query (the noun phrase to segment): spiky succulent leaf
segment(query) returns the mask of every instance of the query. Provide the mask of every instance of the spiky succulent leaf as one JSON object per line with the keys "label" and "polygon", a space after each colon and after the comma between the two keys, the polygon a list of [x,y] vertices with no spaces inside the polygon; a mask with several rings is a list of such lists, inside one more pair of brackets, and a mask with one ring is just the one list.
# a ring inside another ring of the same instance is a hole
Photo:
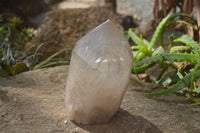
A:
{"label": "spiky succulent leaf", "polygon": [[191,50],[192,49],[188,46],[174,46],[170,48],[170,53],[173,53],[178,52]]}
{"label": "spiky succulent leaf", "polygon": [[168,53],[165,55],[166,57],[165,59],[161,54],[150,57],[142,60],[138,62],[133,65],[133,69],[134,67],[138,67],[149,64],[149,63],[153,63],[154,61],[154,63],[164,61],[168,59],[168,61],[175,62],[175,61],[178,62],[186,62],[197,63],[200,58],[200,56],[195,54],[179,53]]}
{"label": "spiky succulent leaf", "polygon": [[180,16],[187,17],[195,21],[194,18],[187,14],[183,13],[174,13],[176,14],[169,15],[162,20],[157,27],[155,32],[151,40],[149,48],[150,50],[151,52],[151,50],[154,46],[155,45],[157,40],[158,40],[160,34],[162,33],[163,35],[163,32],[167,25],[168,21],[174,19],[176,17]]}
{"label": "spiky succulent leaf", "polygon": [[165,78],[159,79],[161,80],[156,81],[156,86],[161,86],[166,85],[177,82],[178,81],[184,77],[187,73],[186,72],[180,73],[182,72],[176,72],[178,73],[169,76]]}
{"label": "spiky succulent leaf", "polygon": [[174,43],[180,43],[180,42],[185,44],[191,48],[193,52],[193,53],[197,54],[198,53],[199,55],[199,44],[191,38],[189,36],[179,33],[174,33],[176,34],[172,34],[170,37],[170,38],[173,42]]}
{"label": "spiky succulent leaf", "polygon": [[[180,90],[187,86],[189,86],[190,82],[191,84],[192,72],[188,74],[184,77],[171,87],[165,90],[159,92],[149,93],[145,93],[145,96],[150,97],[158,97],[165,96],[170,94],[175,93]],[[200,76],[200,70],[198,70],[194,73],[196,73],[195,78],[196,79],[198,79]]]}
{"label": "spiky succulent leaf", "polygon": [[129,29],[128,32],[128,36],[132,39],[135,44],[141,46],[142,44],[142,43],[139,37],[134,33],[132,29]]}

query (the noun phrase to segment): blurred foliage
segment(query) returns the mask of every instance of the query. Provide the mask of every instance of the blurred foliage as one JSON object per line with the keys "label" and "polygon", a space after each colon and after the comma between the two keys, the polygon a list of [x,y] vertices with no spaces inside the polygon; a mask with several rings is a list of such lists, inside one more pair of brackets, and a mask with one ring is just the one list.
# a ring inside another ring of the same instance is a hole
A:
{"label": "blurred foliage", "polygon": [[55,59],[56,56],[61,53],[67,50],[68,49],[64,49],[60,51],[59,51],[45,60],[39,64],[38,60],[38,56],[40,56],[39,50],[45,43],[40,44],[37,48],[34,53],[30,51],[33,48],[29,47],[28,49],[24,50],[24,49],[28,42],[30,42],[34,34],[34,29],[24,27],[22,22],[19,18],[15,17],[13,18],[9,18],[7,23],[3,24],[1,20],[0,25],[0,77],[5,77],[12,76],[25,71],[38,69],[46,67],[59,65],[64,64],[69,64],[69,61],[65,59]]}
{"label": "blurred foliage", "polygon": [[[17,74],[18,73],[24,71],[28,69],[27,65],[24,63],[22,68],[22,63],[17,63],[24,60],[26,56],[22,51],[25,46],[31,39],[34,33],[34,30],[32,29],[23,27],[22,22],[19,18],[15,17],[13,18],[9,18],[7,23],[6,24],[0,23],[0,76],[5,77]],[[20,65],[21,67],[18,66]],[[14,73],[13,71],[14,69]]]}

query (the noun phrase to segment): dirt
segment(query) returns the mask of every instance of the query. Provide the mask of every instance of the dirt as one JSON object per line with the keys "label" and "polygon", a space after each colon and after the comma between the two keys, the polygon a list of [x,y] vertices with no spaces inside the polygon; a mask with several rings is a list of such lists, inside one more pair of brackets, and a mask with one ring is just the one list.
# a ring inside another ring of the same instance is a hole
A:
{"label": "dirt", "polygon": [[25,72],[10,78],[4,79],[0,79],[0,132],[5,133],[57,133],[61,132],[68,133],[84,133],[88,132],[95,133],[138,133],[142,132],[149,133],[166,132],[175,133],[182,132],[180,133],[200,132],[200,107],[191,107],[188,99],[184,97],[173,95],[157,99],[152,99],[144,97],[143,93],[150,90],[147,83],[137,82],[135,80],[131,80],[122,102],[121,107],[117,113],[108,124],[96,125],[78,125],[67,119],[65,104],[64,105],[65,88],[68,70],[68,66],[61,66],[57,67],[33,71]]}

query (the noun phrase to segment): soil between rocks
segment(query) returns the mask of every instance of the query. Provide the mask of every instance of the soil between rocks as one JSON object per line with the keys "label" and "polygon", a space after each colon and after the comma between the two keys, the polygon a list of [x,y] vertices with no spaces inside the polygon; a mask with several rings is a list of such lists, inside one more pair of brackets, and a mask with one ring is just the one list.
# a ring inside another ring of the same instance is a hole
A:
{"label": "soil between rocks", "polygon": [[[87,132],[96,133],[141,133],[139,132],[148,133],[166,132],[175,133],[189,133],[193,132],[197,133],[200,132],[200,107],[193,107],[189,106],[190,102],[184,97],[172,95],[158,99],[152,99],[144,97],[143,93],[150,90],[147,84],[141,83],[131,80],[122,102],[121,107],[117,113],[108,124],[96,125],[77,125],[67,119],[66,110],[64,102],[65,92],[65,87],[68,70],[68,66],[60,66],[57,67],[22,73],[13,77],[5,79],[0,79],[0,132],[5,133],[57,133],[61,132],[68,133],[89,133]],[[68,122],[65,124],[65,119]]]}

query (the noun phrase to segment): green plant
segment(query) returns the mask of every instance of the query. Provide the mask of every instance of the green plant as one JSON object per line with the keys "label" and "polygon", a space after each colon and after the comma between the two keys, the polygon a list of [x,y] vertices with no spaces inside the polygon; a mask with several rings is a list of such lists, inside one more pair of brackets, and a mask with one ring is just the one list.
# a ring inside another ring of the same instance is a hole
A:
{"label": "green plant", "polygon": [[[171,43],[168,48],[168,50],[164,49],[163,42],[163,34],[166,27],[172,24],[176,23],[180,23],[185,24],[194,28],[197,26],[197,22],[189,15],[182,13],[177,13],[175,14],[169,15],[162,20],[158,26],[150,42],[142,38],[142,36],[138,37],[133,31],[133,29],[129,29],[126,33],[127,38],[132,40],[136,44],[130,48],[133,50],[134,60],[135,60],[133,64],[132,73],[138,73],[144,71],[153,66],[157,64],[164,66],[162,71],[158,76],[154,87],[161,85],[169,85],[170,87],[164,90],[158,92],[150,93],[145,93],[145,96],[150,97],[156,97],[165,96],[170,94],[175,93],[182,89],[186,87],[191,87],[187,92],[186,96],[195,102],[195,106],[200,104],[200,100],[198,99],[200,95],[200,87],[196,87],[196,81],[200,76],[200,57],[199,44],[195,41],[186,35],[179,33],[172,34],[170,37]],[[170,68],[177,69],[177,73],[170,76],[162,78],[165,71]],[[184,21],[178,20],[179,19],[174,20],[175,18],[180,17],[187,17],[193,20],[195,26],[192,25]],[[160,47],[155,47],[156,42],[160,36]],[[181,63],[187,63],[187,69],[181,68]]]}
{"label": "green plant", "polygon": [[24,28],[22,24],[22,22],[19,18],[13,17],[15,18],[9,18],[7,23],[6,24],[0,23],[0,77],[5,77],[9,76],[14,75],[22,71],[24,71],[28,69],[28,68],[25,63],[21,62],[22,59],[23,61],[23,52],[22,52],[24,47],[31,39],[31,38],[33,35],[34,30],[29,28]]}
{"label": "green plant", "polygon": [[19,18],[13,17],[15,18],[10,18],[6,24],[1,24],[0,22],[0,77],[6,77],[15,75],[24,71],[33,70],[52,66],[64,64],[69,64],[68,60],[64,58],[61,59],[55,58],[57,55],[67,50],[68,49],[64,49],[60,51],[59,51],[42,62],[38,63],[38,56],[40,56],[39,49],[48,42],[40,44],[36,49],[34,53],[30,52],[31,47],[25,51],[24,48],[28,42],[30,42],[32,37],[34,33],[34,30],[29,28],[25,28],[22,23],[22,22]]}

